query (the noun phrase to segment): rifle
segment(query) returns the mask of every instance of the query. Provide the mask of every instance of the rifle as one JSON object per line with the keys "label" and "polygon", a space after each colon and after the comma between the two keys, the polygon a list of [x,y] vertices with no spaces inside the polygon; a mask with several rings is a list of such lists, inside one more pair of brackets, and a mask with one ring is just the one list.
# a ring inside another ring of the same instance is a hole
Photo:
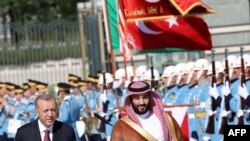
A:
{"label": "rifle", "polygon": [[[227,58],[228,50],[226,47],[225,52],[225,81],[224,83],[225,85],[227,81],[229,83],[230,82],[229,77],[229,66]],[[224,117],[222,117],[221,125],[220,128],[219,133],[222,134],[224,133],[224,126],[228,124],[228,120],[226,116]],[[223,107],[225,107],[225,110],[229,111],[230,109],[230,107],[228,107],[226,101],[225,103],[226,96],[224,96],[223,101],[222,103],[224,104]],[[224,108],[221,110],[222,112],[224,109]]]}
{"label": "rifle", "polygon": [[[243,54],[243,47],[240,48],[241,62],[241,75],[240,79],[241,77],[240,81],[241,79],[240,83],[243,88],[243,84],[245,84],[245,68]],[[245,99],[243,97],[239,96],[239,105],[241,106],[239,106],[242,111],[245,109]],[[238,125],[243,125],[244,123],[244,117],[243,115],[239,117],[238,118]]]}
{"label": "rifle", "polygon": [[[211,58],[213,59],[211,59],[212,63],[211,61],[212,65],[212,74],[211,83],[211,87],[214,87],[214,85],[216,82],[216,78],[215,65],[214,54],[214,50],[212,50]],[[214,134],[212,133],[216,132],[214,130],[214,114],[210,116],[209,115],[208,124],[206,129],[206,133]],[[211,110],[214,111],[216,110],[216,100],[215,98],[211,96],[210,99],[211,97]]]}
{"label": "rifle", "polygon": [[88,118],[85,118],[81,116],[80,119],[82,121],[86,124],[87,132],[88,135],[92,135],[91,129],[92,131],[93,126],[96,126],[98,121],[96,120],[94,116],[93,116],[91,112],[91,108],[89,106],[88,101],[86,97],[80,88],[78,88],[78,89],[80,93],[83,97],[84,102],[85,104],[86,112],[88,116]]}
{"label": "rifle", "polygon": [[[105,96],[106,94],[106,88],[107,90],[106,85],[106,80],[105,71],[102,72],[103,76],[103,92]],[[105,130],[105,123],[102,119],[99,127],[98,130],[98,131],[103,132],[105,132],[106,128]],[[102,103],[103,105],[103,112],[106,113],[107,113],[109,101],[107,99],[107,101]]]}
{"label": "rifle", "polygon": [[150,59],[151,61],[150,69],[151,71],[151,89],[154,90],[154,86],[155,88],[154,83],[154,69],[153,64],[152,55]]}

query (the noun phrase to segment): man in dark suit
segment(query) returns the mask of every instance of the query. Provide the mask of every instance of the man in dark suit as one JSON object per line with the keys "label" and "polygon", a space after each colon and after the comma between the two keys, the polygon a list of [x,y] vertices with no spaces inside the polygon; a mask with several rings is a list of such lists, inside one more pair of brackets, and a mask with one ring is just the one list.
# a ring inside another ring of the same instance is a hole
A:
{"label": "man in dark suit", "polygon": [[56,120],[57,116],[56,114],[57,108],[56,101],[54,97],[50,95],[43,94],[38,96],[35,101],[36,111],[38,118],[35,120],[25,125],[24,125],[18,129],[15,137],[15,141],[75,141],[75,134],[73,128],[67,125],[62,122]]}

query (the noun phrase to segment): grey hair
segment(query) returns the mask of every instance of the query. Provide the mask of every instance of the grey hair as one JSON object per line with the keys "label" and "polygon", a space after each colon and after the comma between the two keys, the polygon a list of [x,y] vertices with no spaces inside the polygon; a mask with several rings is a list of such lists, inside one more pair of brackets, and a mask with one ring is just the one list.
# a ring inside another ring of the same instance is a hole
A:
{"label": "grey hair", "polygon": [[56,100],[55,97],[49,94],[41,94],[40,96],[39,94],[35,100],[35,106],[37,109],[38,104],[37,104],[39,100],[50,101],[51,100],[55,101],[56,104]]}

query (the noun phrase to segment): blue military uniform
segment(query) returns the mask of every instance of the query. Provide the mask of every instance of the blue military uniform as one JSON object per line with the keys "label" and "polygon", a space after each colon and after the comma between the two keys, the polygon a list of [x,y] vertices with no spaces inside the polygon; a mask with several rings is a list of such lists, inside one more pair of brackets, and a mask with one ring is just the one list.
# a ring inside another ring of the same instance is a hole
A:
{"label": "blue military uniform", "polygon": [[59,117],[58,120],[65,123],[74,128],[75,133],[76,137],[76,141],[79,141],[79,137],[76,128],[76,122],[79,118],[80,113],[79,106],[75,98],[69,95],[69,91],[70,91],[71,85],[70,85],[66,83],[58,83],[59,91],[64,91],[68,94],[64,97],[60,107],[59,113]]}
{"label": "blue military uniform", "polygon": [[177,96],[176,93],[178,87],[176,86],[178,85],[172,85],[174,86],[170,86],[167,88],[167,92],[165,93],[165,97],[163,99],[163,103],[167,104],[171,104],[175,103],[176,97]]}
{"label": "blue military uniform", "polygon": [[176,94],[176,99],[174,103],[177,104],[184,104],[185,97],[187,96],[187,92],[189,91],[189,86],[187,84],[183,84],[183,85],[177,87]]}

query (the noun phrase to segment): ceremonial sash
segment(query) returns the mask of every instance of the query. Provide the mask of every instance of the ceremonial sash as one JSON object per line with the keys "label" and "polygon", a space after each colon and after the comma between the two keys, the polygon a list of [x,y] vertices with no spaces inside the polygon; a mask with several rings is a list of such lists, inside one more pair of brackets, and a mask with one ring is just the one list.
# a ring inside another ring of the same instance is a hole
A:
{"label": "ceremonial sash", "polygon": [[173,141],[178,141],[177,135],[175,130],[175,126],[174,125],[173,120],[168,114],[167,112],[166,115],[166,116],[170,126],[170,133]]}
{"label": "ceremonial sash", "polygon": [[120,119],[123,121],[128,125],[134,129],[145,138],[150,141],[156,141],[158,140],[145,130],[130,119],[126,117]]}

